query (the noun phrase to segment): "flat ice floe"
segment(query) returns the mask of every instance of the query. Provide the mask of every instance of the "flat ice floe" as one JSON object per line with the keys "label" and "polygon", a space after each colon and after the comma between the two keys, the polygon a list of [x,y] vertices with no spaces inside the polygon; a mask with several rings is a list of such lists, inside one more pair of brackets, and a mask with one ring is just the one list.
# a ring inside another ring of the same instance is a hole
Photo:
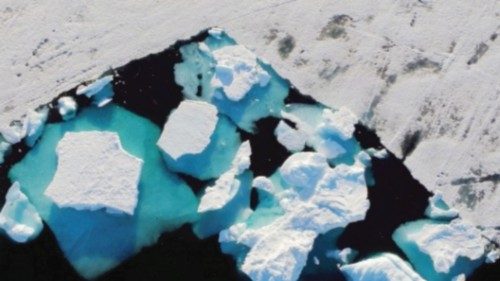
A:
{"label": "flat ice floe", "polygon": [[0,226],[14,241],[22,243],[35,238],[41,231],[43,227],[42,220],[35,208],[29,201],[25,194],[21,191],[19,183],[15,182],[9,189],[6,196],[6,201],[0,213]]}
{"label": "flat ice floe", "polygon": [[255,85],[262,87],[266,86],[269,82],[271,78],[269,74],[258,64],[256,55],[250,51],[245,47],[241,45],[235,45],[231,46],[226,46],[212,52],[212,54],[216,62],[215,71],[215,75],[212,81],[212,86],[216,88],[221,86],[227,98],[233,101],[238,101],[244,98],[251,88]]}
{"label": "flat ice floe", "polygon": [[55,176],[44,193],[60,207],[70,207],[80,210],[86,209],[93,210],[104,208],[110,212],[117,212],[132,215],[137,204],[138,198],[138,183],[143,161],[122,149],[119,137],[116,133],[92,131],[88,132],[67,132],[58,144],[56,150],[58,157],[58,164]]}
{"label": "flat ice floe", "polygon": [[177,109],[172,112],[164,126],[162,134],[157,144],[161,149],[175,160],[186,154],[196,154],[200,153],[209,145],[211,137],[215,130],[218,120],[216,107],[206,102],[186,100],[181,103]]}
{"label": "flat ice floe", "polygon": [[409,264],[396,255],[388,253],[384,253],[379,255],[351,264],[341,266],[340,269],[346,276],[349,281],[421,281],[425,280],[417,274],[411,267]]}
{"label": "flat ice floe", "polygon": [[207,187],[204,194],[201,199],[200,204],[197,211],[201,213],[216,210],[223,208],[228,202],[232,200],[239,190],[241,183],[237,176],[240,175],[249,168],[251,151],[250,143],[247,141],[242,143],[236,154],[235,158],[234,158],[230,169],[220,176],[216,181],[214,185]]}
{"label": "flat ice floe", "polygon": [[342,164],[330,169],[325,157],[319,153],[309,152],[300,152],[294,154],[287,159],[280,169],[279,173],[287,188],[282,190],[272,185],[271,181],[260,178],[255,182],[260,188],[269,192],[278,200],[280,206],[283,210],[283,215],[278,217],[267,225],[260,227],[253,227],[245,222],[238,223],[220,233],[219,240],[222,244],[227,243],[235,243],[244,245],[250,249],[244,258],[241,268],[253,281],[274,280],[297,280],[306,262],[309,251],[312,249],[314,241],[317,236],[335,228],[343,227],[352,222],[362,220],[369,206],[366,185],[364,177],[365,165],[363,161],[357,160],[354,165],[350,166]]}

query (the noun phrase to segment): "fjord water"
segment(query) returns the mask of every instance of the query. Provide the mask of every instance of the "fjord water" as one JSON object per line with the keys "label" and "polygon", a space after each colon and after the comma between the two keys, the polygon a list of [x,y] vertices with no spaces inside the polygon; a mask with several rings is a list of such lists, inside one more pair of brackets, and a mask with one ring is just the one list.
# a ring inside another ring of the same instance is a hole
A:
{"label": "fjord water", "polygon": [[[155,243],[162,232],[175,229],[184,223],[196,220],[197,216],[196,211],[198,200],[188,186],[174,174],[166,169],[160,152],[155,145],[161,131],[153,123],[118,106],[112,104],[102,108],[91,107],[82,110],[76,119],[62,123],[48,124],[41,140],[21,161],[12,168],[9,174],[10,180],[20,182],[22,190],[26,194],[55,235],[58,242],[66,257],[79,273],[86,278],[93,278],[117,265],[122,261],[138,252],[143,247]],[[102,210],[94,211],[80,211],[70,208],[60,208],[53,204],[43,193],[51,181],[57,167],[57,157],[55,149],[59,141],[67,131],[91,131],[91,130],[116,132],[119,136],[124,149],[131,154],[144,160],[139,185],[139,199],[134,216],[109,214]]]}

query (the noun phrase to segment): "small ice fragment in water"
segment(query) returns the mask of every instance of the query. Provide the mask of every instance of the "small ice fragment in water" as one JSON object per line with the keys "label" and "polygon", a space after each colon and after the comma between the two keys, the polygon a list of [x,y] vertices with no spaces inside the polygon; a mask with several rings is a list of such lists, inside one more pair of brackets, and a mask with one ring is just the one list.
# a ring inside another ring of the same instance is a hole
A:
{"label": "small ice fragment in water", "polygon": [[43,225],[41,218],[34,207],[29,201],[25,194],[20,190],[20,186],[18,182],[15,182],[9,189],[6,195],[6,201],[0,213],[0,227],[8,234],[10,238],[17,242],[22,243],[35,238],[41,232]]}
{"label": "small ice fragment in water", "polygon": [[75,118],[76,112],[78,107],[76,102],[72,97],[66,96],[58,99],[58,111],[64,121],[72,119],[74,116]]}
{"label": "small ice fragment in water", "polygon": [[236,102],[244,98],[246,95],[254,85],[258,85],[262,87],[266,86],[269,82],[271,78],[269,74],[258,64],[256,55],[241,45],[234,45],[232,46],[226,46],[212,52],[212,54],[217,63],[215,67],[215,74],[212,80],[212,86],[216,88],[220,87],[223,88],[224,93],[229,100]]}
{"label": "small ice fragment in water", "polygon": [[348,280],[365,281],[424,281],[424,279],[414,272],[410,265],[394,254],[384,253],[383,254],[351,264],[341,266],[340,269],[348,278]]}
{"label": "small ice fragment in water", "polygon": [[99,79],[88,85],[78,87],[76,93],[78,95],[84,95],[93,100],[93,103],[100,107],[104,106],[110,102],[111,102],[112,98],[114,94],[112,90],[111,82],[113,78],[110,74]]}
{"label": "small ice fragment in water", "polygon": [[45,195],[52,199],[59,207],[70,207],[80,210],[85,209],[94,210],[105,208],[112,213],[122,212],[133,216],[138,198],[138,183],[143,160],[131,155],[122,148],[118,135],[110,132],[87,131],[89,132],[67,132],[57,145],[58,165],[54,178],[45,191]]}
{"label": "small ice fragment in water", "polygon": [[249,141],[245,141],[240,147],[237,152],[230,169],[219,177],[213,186],[207,187],[204,194],[201,199],[198,209],[199,213],[221,209],[230,201],[231,201],[238,192],[241,183],[236,177],[241,174],[249,168],[250,164],[251,147]]}
{"label": "small ice fragment in water", "polygon": [[196,154],[200,153],[209,145],[211,137],[215,130],[218,119],[217,114],[217,108],[207,102],[186,100],[181,103],[177,109],[172,112],[164,126],[161,136],[157,143],[158,146],[175,160],[186,154]]}

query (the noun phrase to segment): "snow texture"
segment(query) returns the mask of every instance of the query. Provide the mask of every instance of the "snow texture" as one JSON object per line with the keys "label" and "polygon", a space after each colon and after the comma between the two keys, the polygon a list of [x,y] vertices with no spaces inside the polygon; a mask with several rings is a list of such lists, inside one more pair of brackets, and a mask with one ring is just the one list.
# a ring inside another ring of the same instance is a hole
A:
{"label": "snow texture", "polygon": [[5,126],[0,129],[0,131],[4,139],[11,144],[15,144],[19,143],[22,139],[26,138],[26,142],[29,146],[33,146],[42,133],[48,116],[48,108],[45,106],[37,110],[30,110],[23,116],[22,121],[12,122],[9,126]]}
{"label": "snow texture", "polygon": [[80,210],[95,210],[104,208],[111,213],[122,213],[133,215],[138,199],[139,192],[138,183],[143,161],[136,157],[131,155],[122,148],[118,134],[111,132],[86,131],[88,132],[67,132],[57,145],[58,164],[54,178],[45,191],[45,195],[60,207],[70,207]]}
{"label": "snow texture", "polygon": [[43,228],[43,224],[41,219],[34,206],[29,201],[25,194],[21,191],[19,183],[15,182],[9,189],[6,195],[6,201],[0,213],[0,228],[4,230],[11,239],[17,242],[22,243],[26,242],[29,240],[36,238]]}
{"label": "snow texture", "polygon": [[216,107],[206,102],[200,101],[184,100],[170,115],[164,126],[161,136],[157,144],[165,153],[169,155],[175,160],[186,154],[196,154],[200,153],[209,145],[211,137],[215,130],[218,120]]}
{"label": "snow texture", "polygon": [[286,147],[288,151],[295,152],[302,151],[304,148],[308,137],[306,133],[302,131],[295,129],[291,127],[284,121],[280,121],[278,125],[275,130],[275,135],[279,143]]}
{"label": "snow texture", "polygon": [[360,161],[356,161],[353,166],[339,165],[334,168],[330,168],[325,157],[319,153],[309,152],[300,152],[292,155],[288,158],[279,170],[287,188],[280,191],[272,186],[271,182],[259,177],[254,181],[253,185],[269,192],[277,199],[284,214],[268,224],[258,228],[251,228],[244,222],[238,223],[225,230],[221,231],[219,238],[220,243],[234,242],[245,245],[250,248],[240,268],[254,281],[273,280],[296,281],[307,261],[308,254],[311,250],[316,237],[334,228],[343,227],[352,222],[364,219],[369,203],[367,199],[367,191],[364,177],[365,165]]}
{"label": "snow texture", "polygon": [[240,146],[234,158],[230,169],[220,176],[216,181],[214,185],[207,187],[204,194],[201,199],[198,211],[200,213],[217,210],[223,208],[227,203],[231,201],[238,192],[241,183],[237,176],[241,174],[250,167],[250,163],[251,149],[249,141],[245,141]]}
{"label": "snow texture", "polygon": [[496,261],[500,259],[500,249],[494,249],[490,251],[489,251],[487,255],[486,256],[486,263],[490,263],[492,264],[496,262]]}
{"label": "snow texture", "polygon": [[481,258],[484,254],[487,240],[482,237],[481,231],[474,226],[467,223],[461,219],[456,219],[447,224],[427,224],[411,233],[407,237],[412,240],[422,252],[427,254],[431,257],[434,269],[438,272],[443,273],[447,273],[456,262],[459,257],[465,257],[474,260]]}
{"label": "snow texture", "polygon": [[347,277],[351,281],[375,281],[373,280],[382,281],[424,281],[424,279],[414,272],[410,265],[394,254],[384,253],[383,254],[351,264],[341,266],[340,269]]}
{"label": "snow texture", "polygon": [[215,70],[215,75],[212,81],[212,86],[216,88],[222,87],[224,93],[229,100],[236,102],[244,98],[251,88],[255,85],[262,87],[266,86],[269,82],[271,78],[269,74],[263,69],[258,64],[256,55],[242,45],[232,45],[223,47],[212,52],[213,57],[216,61]]}

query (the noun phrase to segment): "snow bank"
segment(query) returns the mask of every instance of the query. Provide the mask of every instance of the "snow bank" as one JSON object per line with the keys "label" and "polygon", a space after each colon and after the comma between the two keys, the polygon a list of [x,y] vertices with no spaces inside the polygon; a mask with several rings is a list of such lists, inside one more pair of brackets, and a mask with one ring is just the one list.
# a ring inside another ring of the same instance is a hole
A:
{"label": "snow bank", "polygon": [[236,178],[250,167],[250,161],[251,149],[249,141],[245,141],[240,147],[237,152],[230,169],[219,177],[213,186],[207,187],[204,194],[201,199],[198,209],[199,213],[221,209],[230,201],[231,201],[238,192],[241,182]]}
{"label": "snow bank", "polygon": [[212,52],[212,54],[216,62],[215,69],[215,75],[212,81],[212,86],[217,88],[222,87],[223,90],[228,99],[235,102],[239,101],[245,97],[245,96],[255,84],[261,87],[267,86],[271,78],[269,74],[258,64],[256,55],[243,46],[241,45],[234,45],[232,46],[226,46]]}
{"label": "snow bank", "polygon": [[5,204],[0,212],[0,226],[7,234],[12,239],[17,242],[22,243],[34,238],[40,233],[43,227],[42,221],[34,206],[29,201],[25,194],[20,190],[20,186],[18,182],[15,182],[9,189],[6,196],[6,200]]}
{"label": "snow bank", "polygon": [[88,132],[67,132],[57,145],[58,165],[55,175],[44,194],[60,207],[70,207],[80,210],[86,209],[93,210],[104,208],[110,212],[122,212],[133,216],[138,199],[138,182],[143,161],[136,157],[131,155],[122,148],[119,137],[116,133],[108,132],[86,131]]}
{"label": "snow bank", "polygon": [[186,100],[181,103],[177,109],[172,112],[164,126],[163,131],[157,144],[161,149],[175,160],[186,154],[196,154],[200,153],[209,145],[211,137],[215,130],[218,119],[216,107],[206,102]]}
{"label": "snow bank", "polygon": [[346,276],[348,280],[357,281],[375,281],[373,280],[382,281],[424,281],[424,279],[414,272],[410,265],[396,255],[388,253],[383,253],[383,254],[357,262],[357,263],[340,266],[340,269]]}
{"label": "snow bank", "polygon": [[325,157],[320,154],[311,152],[302,152],[294,154],[287,159],[279,171],[285,184],[291,188],[280,189],[272,186],[272,182],[259,177],[254,181],[254,185],[271,193],[278,201],[284,213],[266,225],[256,228],[245,222],[238,223],[220,233],[219,240],[222,244],[227,243],[238,243],[250,248],[241,266],[241,270],[247,274],[253,281],[268,280],[296,280],[306,263],[308,254],[312,249],[314,241],[317,236],[337,227],[343,227],[351,222],[362,220],[369,206],[366,185],[364,177],[365,165],[358,160],[353,166],[339,165],[332,169],[328,165]]}
{"label": "snow bank", "polygon": [[72,97],[66,96],[58,99],[58,106],[57,104],[59,114],[62,116],[63,120],[69,120],[76,116],[76,112],[78,107],[76,102]]}

